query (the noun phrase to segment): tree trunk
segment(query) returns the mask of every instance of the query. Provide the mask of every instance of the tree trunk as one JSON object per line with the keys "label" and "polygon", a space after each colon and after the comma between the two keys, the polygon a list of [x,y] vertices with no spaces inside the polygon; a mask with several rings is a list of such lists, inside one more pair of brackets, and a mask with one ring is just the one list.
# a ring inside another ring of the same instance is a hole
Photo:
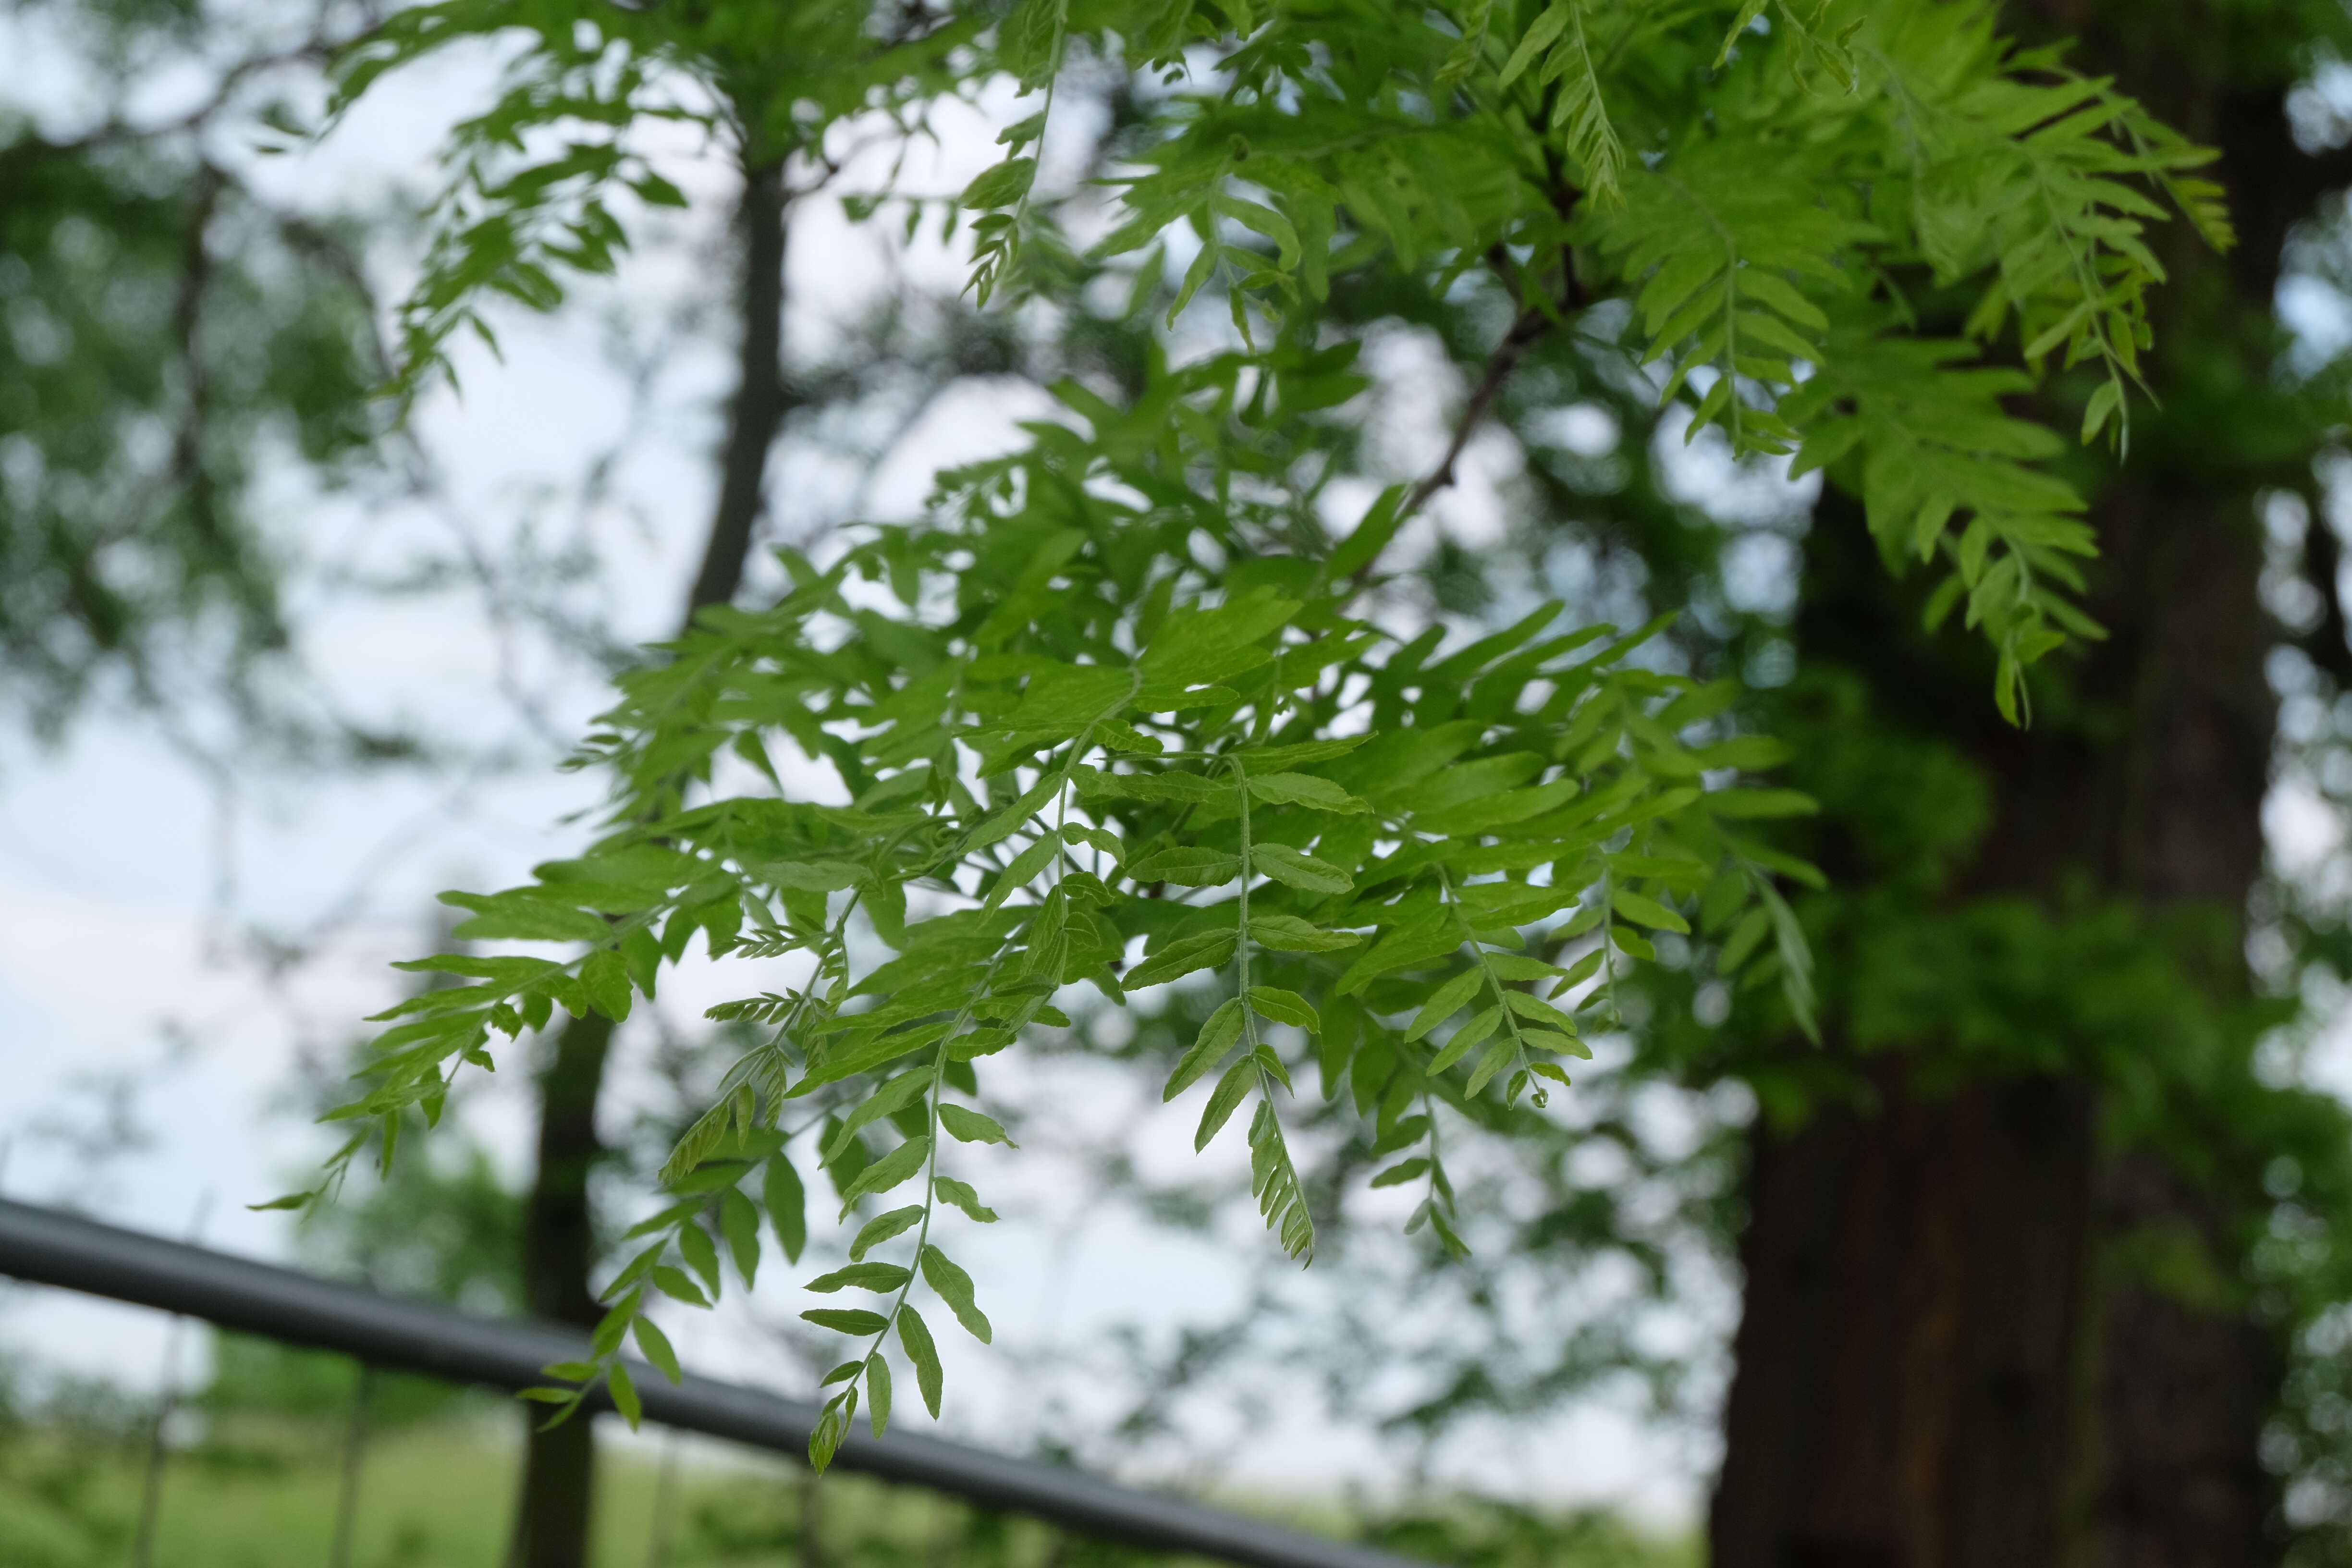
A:
{"label": "tree trunk", "polygon": [[[2255,1453],[2277,1372],[2269,1339],[2229,1301],[2197,1303],[2117,1265],[2138,1242],[2187,1242],[2228,1273],[2258,1190],[2191,1182],[2153,1150],[2103,1140],[2096,1075],[2017,1072],[1955,1086],[1928,1079],[1929,1058],[1854,1056],[1864,1092],[1789,1130],[1761,1119],[1751,1139],[1745,1303],[1712,1529],[1717,1568],[2035,1568],[2048,1563],[2219,1568],[2265,1562],[2273,1490]],[[2117,486],[2101,507],[2113,586],[2099,605],[2115,639],[2081,673],[2085,701],[2127,722],[1974,737],[1974,753],[1995,795],[1995,823],[1966,879],[1970,898],[2030,897],[2055,910],[2070,879],[2153,910],[2192,901],[2240,912],[2261,866],[2260,813],[2271,729],[2251,497],[2191,491],[2169,483]],[[1876,714],[1986,701],[1979,666],[1959,684],[1916,660],[1860,658],[1888,625],[1869,627],[1859,597],[1822,594],[1807,647],[1882,681]],[[1867,556],[1858,519],[1824,515],[1810,564],[1836,551]],[[2246,988],[2232,942],[2208,984],[2223,995]],[[2048,1056],[2088,1062],[2093,1048],[2059,1038]],[[2127,516],[2153,492],[2166,503]]]}
{"label": "tree trunk", "polygon": [[2087,1094],[2049,1079],[1977,1087],[1937,1099],[1917,1094],[1891,1064],[1878,1115],[1827,1114],[1794,1139],[1759,1138],[1748,1188],[1753,1218],[1742,1248],[1748,1287],[1738,1346],[1738,1372],[1726,1418],[1727,1462],[1711,1521],[1717,1568],[2020,1568],[2064,1561],[2068,1462],[2077,1445],[2072,1383],[2083,1321],[2092,1116]]}
{"label": "tree trunk", "polygon": [[[705,551],[682,617],[681,633],[702,607],[730,602],[740,587],[755,527],[762,510],[768,458],[790,404],[780,357],[787,230],[782,161],[747,164],[737,223],[742,255],[740,365],[721,461],[720,489]],[[589,1178],[604,1153],[595,1120],[614,1025],[593,1011],[562,1026],[540,1079],[541,1120],[536,1177],[526,1207],[523,1249],[524,1292],[531,1313],[593,1328],[602,1315],[589,1279],[596,1250]],[[517,1517],[514,1554],[520,1568],[585,1568],[594,1470],[591,1418],[582,1415],[551,1429],[530,1426]]]}
{"label": "tree trunk", "polygon": [[[614,1029],[613,1021],[590,1011],[558,1031],[551,1058],[540,1077],[541,1121],[535,1182],[526,1203],[522,1241],[525,1305],[531,1315],[593,1329],[603,1313],[589,1286],[595,1238],[588,1183],[603,1150],[595,1127],[598,1090]],[[587,1562],[593,1458],[592,1417],[580,1413],[554,1426],[541,1428],[537,1413],[525,1412],[530,1428],[517,1524],[518,1568],[579,1568]]]}
{"label": "tree trunk", "polygon": [[764,508],[764,484],[771,450],[791,402],[782,372],[782,344],[787,228],[782,163],[775,161],[746,166],[738,224],[743,256],[739,375],[721,464],[721,487],[702,561],[683,616],[688,625],[701,607],[730,602],[740,586],[755,525]]}
{"label": "tree trunk", "polygon": [[[2262,1202],[2254,1168],[2219,1161],[2193,1178],[2150,1145],[2125,1142],[2089,1046],[2053,1018],[2040,1060],[2083,1066],[1931,1081],[1932,1056],[1846,1050],[1832,1033],[1828,1057],[1854,1068],[1862,1091],[1793,1125],[1761,1117],[1751,1140],[1744,1312],[1710,1532],[1716,1568],[2227,1568],[2274,1562],[2275,1486],[2257,1458],[2261,1429],[2278,1385],[2278,1350],[2231,1287],[2243,1224]],[[2218,144],[2244,242],[2224,261],[2166,236],[2173,274],[2154,370],[2206,362],[2160,385],[2168,412],[2141,415],[2128,460],[2094,505],[2102,543],[2091,608],[2112,635],[2063,671],[2062,699],[2025,731],[1990,722],[1989,669],[1889,600],[1858,515],[1830,500],[1808,542],[1799,638],[1806,665],[1843,668],[1867,690],[1870,721],[1959,749],[1990,790],[1992,826],[1945,898],[1955,913],[1979,900],[2028,900],[2055,921],[2089,900],[2126,901],[2151,918],[2203,908],[2221,932],[2190,982],[2221,1004],[2246,996],[2242,920],[2263,860],[2261,816],[2275,719],[2263,664],[2277,636],[2259,607],[2261,490],[2309,484],[2308,452],[2243,445],[2244,423],[2213,420],[2215,365],[2257,390],[2270,374],[2272,300],[2284,239],[2325,183],[2287,133],[2284,81],[2224,87],[2219,49],[2196,41],[2197,5],[2106,7],[2045,0],[2032,20],[2086,34],[2075,65],[2107,71],[2189,134]],[[2223,1287],[2200,1298],[2132,1261],[2152,1241],[2210,1261]]]}

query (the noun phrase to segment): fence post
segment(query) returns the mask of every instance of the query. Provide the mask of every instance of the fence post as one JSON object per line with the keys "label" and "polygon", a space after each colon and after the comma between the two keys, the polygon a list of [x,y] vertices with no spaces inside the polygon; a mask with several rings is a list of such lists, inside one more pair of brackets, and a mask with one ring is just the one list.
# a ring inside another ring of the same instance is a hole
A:
{"label": "fence post", "polygon": [[[141,1510],[131,1549],[131,1568],[152,1568],[154,1545],[167,1454],[169,1423],[177,1407],[182,1340],[186,1331],[187,1317],[174,1313],[168,1329],[156,1414],[151,1433],[142,1484]],[[208,1190],[199,1200],[190,1224],[187,1244],[193,1247],[200,1240],[213,1197]]]}
{"label": "fence post", "polygon": [[375,1369],[372,1364],[362,1361],[346,1431],[337,1510],[331,1547],[330,1568],[349,1568],[352,1557],[365,1446],[368,1436]]}
{"label": "fence post", "polygon": [[141,1509],[130,1558],[133,1568],[152,1568],[154,1544],[167,1453],[167,1426],[177,1406],[177,1383],[180,1343],[185,1331],[186,1318],[174,1315],[167,1330],[163,1384],[150,1433],[142,1481]]}

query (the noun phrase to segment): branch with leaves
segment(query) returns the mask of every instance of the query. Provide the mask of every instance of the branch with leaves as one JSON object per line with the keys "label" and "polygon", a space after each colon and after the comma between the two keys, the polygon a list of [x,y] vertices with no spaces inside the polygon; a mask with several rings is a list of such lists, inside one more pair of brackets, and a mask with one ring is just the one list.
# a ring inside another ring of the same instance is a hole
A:
{"label": "branch with leaves", "polygon": [[[918,127],[927,103],[1006,73],[1043,102],[1004,133],[1009,155],[964,191],[982,295],[1081,310],[1087,280],[1132,267],[1129,314],[1221,301],[1233,332],[1180,363],[1161,353],[1125,399],[1066,380],[1023,451],[942,474],[921,524],[856,529],[820,558],[782,552],[792,586],[765,611],[715,608],[620,689],[578,760],[615,781],[605,837],[522,887],[462,902],[474,940],[575,945],[572,958],[443,956],[420,963],[474,981],[402,1003],[352,1118],[435,1112],[455,1074],[565,1009],[624,1016],[686,952],[797,963],[795,983],[711,1010],[773,1031],[738,1062],[662,1171],[670,1198],[612,1281],[594,1359],[553,1369],[566,1411],[600,1378],[632,1409],[624,1343],[675,1373],[648,1306],[716,1298],[724,1251],[748,1286],[768,1234],[796,1262],[806,1237],[806,1169],[825,1171],[856,1232],[848,1263],[808,1288],[875,1293],[885,1309],[813,1307],[804,1317],[849,1339],[812,1453],[826,1463],[861,1406],[880,1432],[898,1356],[936,1414],[941,1377],[923,1292],[984,1342],[992,1331],[951,1245],[952,1215],[993,1220],[950,1145],[1010,1142],[985,1110],[982,1063],[1049,1026],[1071,986],[1127,1007],[1171,984],[1223,996],[1165,1081],[1170,1101],[1209,1083],[1195,1140],[1204,1149],[1247,1103],[1253,1193],[1286,1256],[1311,1259],[1318,1226],[1284,1127],[1301,1072],[1371,1122],[1381,1185],[1427,1183],[1410,1226],[1462,1250],[1439,1142],[1445,1108],[1544,1106],[1595,1032],[1622,1027],[1614,980],[1632,963],[1711,965],[1811,1028],[1811,959],[1780,881],[1819,882],[1750,826],[1811,805],[1752,781],[1782,753],[1737,723],[1739,685],[1677,673],[1647,626],[1579,624],[1555,603],[1484,637],[1385,620],[1378,569],[1402,523],[1452,470],[1345,509],[1335,488],[1359,342],[1332,330],[1337,290],[1491,289],[1514,321],[1454,438],[1455,453],[1533,337],[1562,322],[1615,345],[1740,456],[1787,456],[1860,494],[1885,551],[1949,565],[1935,615],[1965,605],[2000,654],[1999,701],[2021,720],[2028,667],[2094,626],[2073,604],[2090,542],[2075,492],[2047,467],[2060,437],[2004,405],[2053,363],[2097,368],[2083,434],[2118,429],[2158,268],[2139,235],[2170,200],[2224,238],[2189,148],[2109,89],[2002,44],[1974,1],[1469,4],[1459,13],[1024,0],[1009,18],[930,11],[877,50],[859,5],[616,13],[538,6],[515,88],[459,137],[465,173],[411,314],[405,388],[438,365],[449,332],[499,290],[544,308],[558,295],[525,266],[595,271],[618,253],[604,186],[630,180],[629,126],[683,111],[646,98],[663,61],[772,58],[809,10],[860,64],[791,128],[811,157],[863,115]],[[1159,75],[1115,180],[1110,230],[1083,260],[1036,181],[1055,88],[1076,50]],[[451,0],[388,32],[347,80],[520,16],[503,0]],[[1977,301],[1958,337],[1922,335],[1910,294],[1961,288]],[[499,249],[576,185],[574,241]],[[527,143],[585,122],[602,138],[534,163]]]}

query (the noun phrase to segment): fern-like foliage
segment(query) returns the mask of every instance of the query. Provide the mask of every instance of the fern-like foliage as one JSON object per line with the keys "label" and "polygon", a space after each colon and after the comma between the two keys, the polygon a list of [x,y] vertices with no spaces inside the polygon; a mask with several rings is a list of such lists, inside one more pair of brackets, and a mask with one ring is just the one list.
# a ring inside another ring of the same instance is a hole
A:
{"label": "fern-like foliage", "polygon": [[[710,130],[816,158],[851,121],[920,126],[927,103],[1004,75],[1042,100],[960,199],[982,297],[1068,296],[1071,252],[1037,171],[1054,87],[1076,50],[1153,75],[1094,264],[1136,267],[1136,300],[1229,313],[1228,345],[1153,371],[1124,405],[1072,383],[1021,453],[943,475],[923,524],[862,529],[824,560],[784,554],[793,586],[765,610],[719,609],[621,687],[582,758],[616,781],[606,837],[523,887],[457,900],[478,940],[558,945],[568,957],[442,955],[415,964],[463,979],[392,1010],[367,1092],[341,1115],[379,1121],[387,1159],[404,1110],[436,1111],[455,1075],[565,1010],[622,1017],[688,950],[793,961],[801,976],[712,1012],[762,1031],[661,1172],[672,1203],[637,1228],[590,1360],[552,1369],[562,1410],[599,1379],[633,1409],[625,1344],[675,1373],[648,1305],[709,1300],[774,1244],[798,1260],[811,1165],[835,1175],[853,1260],[807,1289],[863,1302],[803,1314],[848,1340],[812,1453],[824,1465],[860,1409],[887,1421],[894,1359],[936,1413],[941,1375],[925,1301],[989,1338],[974,1283],[947,1251],[952,1226],[995,1218],[954,1166],[956,1143],[1008,1142],[986,1110],[982,1063],[1046,1026],[1074,984],[1123,1005],[1173,984],[1222,996],[1164,1089],[1199,1101],[1202,1146],[1240,1123],[1262,1215],[1286,1254],[1312,1258],[1317,1223],[1285,1132],[1300,1074],[1352,1100],[1393,1163],[1372,1181],[1421,1192],[1411,1226],[1460,1248],[1439,1123],[1484,1096],[1541,1106],[1614,1016],[1612,978],[1666,935],[1727,975],[1769,984],[1810,1028],[1811,965],[1780,883],[1818,877],[1750,837],[1751,824],[1811,804],[1748,780],[1780,751],[1722,722],[1739,691],[1646,668],[1640,652],[1660,628],[1573,625],[1556,605],[1475,641],[1384,624],[1366,599],[1389,539],[1448,474],[1390,490],[1335,542],[1326,531],[1328,412],[1365,386],[1325,310],[1341,284],[1492,287],[1513,304],[1488,390],[1532,336],[1631,316],[1619,347],[1740,455],[1782,455],[1857,493],[1887,557],[1943,563],[1936,616],[1958,609],[2000,652],[1999,702],[2022,720],[2028,668],[2092,626],[2074,605],[2093,541],[2077,494],[2048,467],[2062,439],[2011,407],[2053,364],[2094,372],[2084,435],[2120,428],[2161,268],[2143,233],[2171,204],[2217,244],[2228,231],[2191,149],[2109,88],[2001,43],[1980,0],[1518,0],[1409,14],[1347,0],[1025,0],[1010,13],[735,3],[618,10],[577,0],[453,0],[404,14],[351,64],[347,89],[451,37],[530,26],[509,91],[457,136],[457,180],[406,321],[411,388],[494,294],[551,306],[561,272],[608,266],[623,239],[606,190],[643,179],[626,137],[688,77],[738,107]],[[1948,330],[1921,331],[1922,300],[1973,300]],[[786,785],[814,770],[839,784],[829,805]]]}
{"label": "fern-like foliage", "polygon": [[1566,153],[1583,187],[1608,199],[1618,195],[1625,153],[1602,100],[1601,84],[1587,35],[1586,6],[1578,0],[1556,0],[1532,22],[1499,72],[1497,85],[1506,89],[1540,59],[1531,80],[1550,100],[1542,122],[1563,136]]}
{"label": "fern-like foliage", "polygon": [[[1097,253],[1139,252],[1183,225],[1201,237],[1177,307],[1219,278],[1245,338],[1253,309],[1275,330],[1323,298],[1332,260],[1379,243],[1402,268],[1496,268],[1528,310],[1559,321],[1616,289],[1638,303],[1637,355],[1667,363],[1664,395],[1691,402],[1691,434],[1720,426],[1739,454],[1790,455],[1813,436],[1798,417],[1842,418],[1847,408],[1789,395],[1828,359],[1832,315],[1860,310],[1904,334],[1910,292],[1973,287],[1977,300],[1961,329],[1976,354],[1911,361],[1915,374],[1970,376],[1979,363],[2095,368],[2100,378],[2083,413],[2084,439],[2122,433],[2147,335],[2145,300],[2164,272],[2143,231],[2176,210],[2215,244],[2230,237],[2212,189],[2187,173],[2210,159],[2103,82],[2068,73],[2056,52],[2018,53],[1996,35],[1992,6],[1966,0],[1911,0],[1893,5],[1654,6],[1552,0],[1508,31],[1492,8],[1473,15],[1458,38],[1432,27],[1424,51],[1400,49],[1384,16],[1277,12],[1224,57],[1225,89],[1179,102],[1165,138],[1122,191],[1129,217]],[[1997,584],[2025,584],[2006,614],[1976,613],[2001,655],[1996,700],[2021,721],[2025,668],[2089,624],[2062,602],[2072,574],[2016,555],[1997,499],[1930,482],[1915,514],[1939,512],[1958,540],[1983,511]],[[1861,492],[1868,449],[1831,478]]]}
{"label": "fern-like foliage", "polygon": [[[1663,931],[1687,935],[1701,897],[1710,929],[1734,934],[1768,884],[1747,822],[1808,807],[1801,796],[1727,782],[1778,753],[1752,742],[1687,742],[1735,694],[1627,664],[1658,627],[1567,626],[1550,605],[1499,634],[1449,650],[1433,631],[1402,641],[1351,613],[1357,581],[1400,519],[1394,490],[1334,551],[1298,554],[1179,480],[1197,455],[1169,429],[1215,431],[1234,412],[1232,363],[1171,375],[1164,404],[1118,411],[1066,386],[1085,432],[1045,426],[1029,452],[947,477],[936,527],[877,529],[824,568],[791,557],[799,585],[772,610],[715,613],[661,665],[628,676],[590,752],[623,783],[614,836],[521,889],[452,898],[474,912],[461,936],[591,945],[574,961],[445,955],[415,963],[476,981],[417,994],[387,1013],[374,1088],[349,1114],[385,1119],[445,1096],[452,1072],[565,1008],[621,1016],[698,936],[709,952],[805,953],[809,980],[712,1010],[772,1031],[737,1064],[662,1173],[677,1199],[611,1283],[599,1376],[656,1296],[707,1300],[721,1288],[708,1226],[756,1268],[758,1231],[728,1232],[730,1194],[813,1137],[820,1162],[887,1126],[901,1137],[844,1188],[844,1215],[864,1197],[908,1196],[858,1237],[859,1258],[910,1230],[915,1258],[846,1280],[891,1298],[887,1311],[814,1308],[811,1320],[869,1342],[841,1374],[820,1458],[838,1441],[891,1331],[935,1390],[914,1282],[961,1279],[932,1232],[943,1195],[970,1215],[980,1200],[940,1166],[947,1140],[1003,1137],[981,1110],[972,1068],[1033,1026],[1066,1023],[1052,998],[1083,982],[1114,1003],[1194,975],[1231,992],[1167,1079],[1169,1099],[1207,1083],[1196,1141],[1204,1147],[1244,1108],[1255,1191],[1285,1251],[1311,1258],[1315,1227],[1282,1126],[1295,1069],[1314,1063],[1329,1095],[1351,1076],[1387,1133],[1434,1100],[1544,1098],[1613,1016],[1608,979]],[[776,747],[834,770],[853,803],[825,806],[775,794],[704,799],[713,758],[732,757],[777,780]],[[1380,1180],[1424,1185],[1415,1223],[1456,1247],[1450,1190],[1425,1112],[1423,1152]],[[1794,929],[1768,953],[1733,934],[1741,960],[1802,973]],[[931,1281],[955,1314],[986,1338],[969,1285]],[[850,932],[866,926],[894,955],[860,967]],[[760,1175],[762,1192],[801,1192],[800,1176]]]}

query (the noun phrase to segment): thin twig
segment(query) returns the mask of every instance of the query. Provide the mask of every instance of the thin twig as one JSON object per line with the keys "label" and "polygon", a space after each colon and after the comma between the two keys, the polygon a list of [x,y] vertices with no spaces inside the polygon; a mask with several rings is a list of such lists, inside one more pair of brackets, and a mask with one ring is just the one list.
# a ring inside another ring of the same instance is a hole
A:
{"label": "thin twig", "polygon": [[[1528,349],[1589,302],[1588,291],[1577,271],[1572,249],[1563,242],[1559,254],[1559,291],[1555,299],[1520,268],[1499,242],[1487,252],[1488,265],[1519,309],[1462,412],[1442,459],[1408,494],[1397,512],[1400,522],[1419,511],[1434,495],[1456,483],[1459,459]],[[1565,226],[1581,195],[1555,164],[1552,173],[1552,205]],[[1354,574],[1359,588],[1367,581],[1373,565],[1369,562]]]}
{"label": "thin twig", "polygon": [[1554,323],[1554,314],[1532,306],[1523,309],[1490,358],[1485,373],[1463,411],[1444,455],[1436,467],[1412,489],[1400,510],[1400,517],[1412,515],[1437,493],[1456,482],[1456,465],[1469,441],[1492,408],[1507,379],[1531,345],[1543,337]]}

